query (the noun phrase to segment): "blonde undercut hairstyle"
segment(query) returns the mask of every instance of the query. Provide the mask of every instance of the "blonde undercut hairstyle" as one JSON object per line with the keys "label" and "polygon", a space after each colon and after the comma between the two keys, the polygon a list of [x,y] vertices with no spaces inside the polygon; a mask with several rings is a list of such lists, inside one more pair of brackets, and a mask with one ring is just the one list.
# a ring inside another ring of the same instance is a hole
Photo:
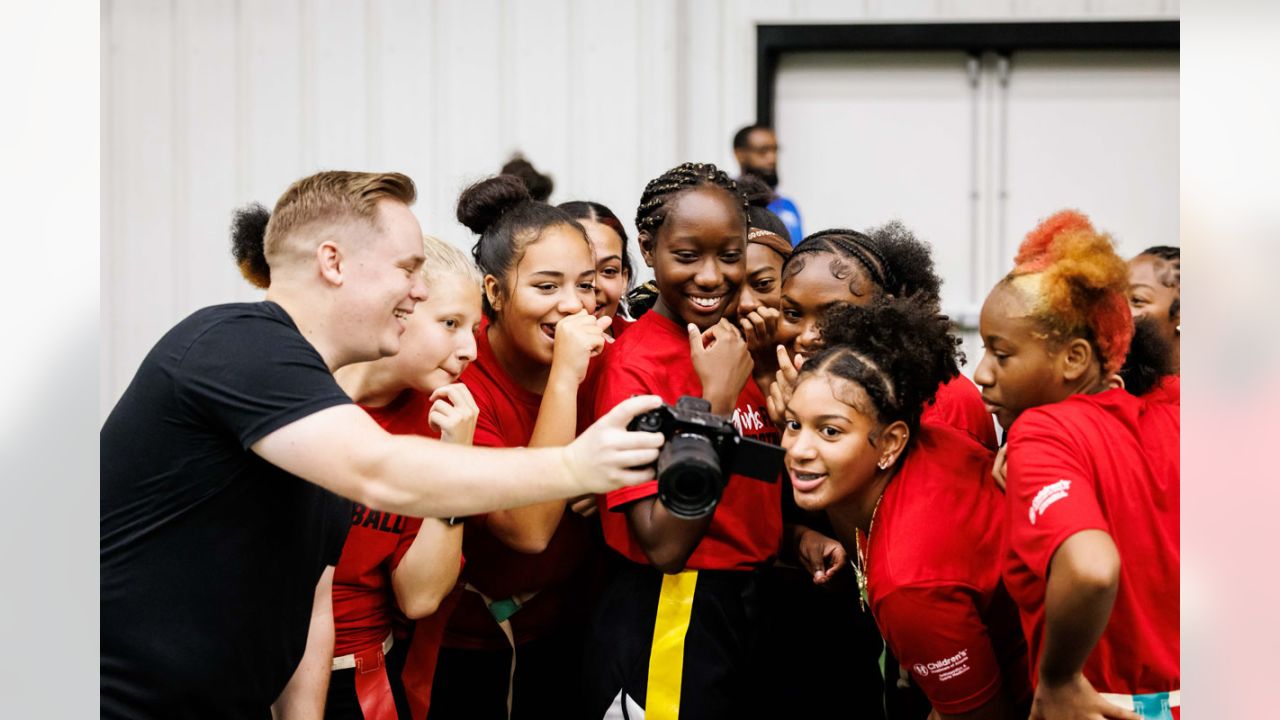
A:
{"label": "blonde undercut hairstyle", "polygon": [[377,202],[384,199],[392,199],[410,205],[416,200],[416,187],[409,177],[398,172],[378,173],[346,171],[323,171],[294,182],[277,201],[265,231],[264,252],[268,265],[274,267],[310,258],[318,243],[305,241],[302,236],[304,230],[340,228],[351,222],[364,222],[373,227],[378,227]]}
{"label": "blonde undercut hairstyle", "polygon": [[478,286],[482,286],[483,280],[479,270],[464,252],[446,241],[431,235],[424,235],[424,253],[425,259],[422,269],[424,280],[428,287],[428,292],[431,292],[433,284],[446,277],[461,277]]}

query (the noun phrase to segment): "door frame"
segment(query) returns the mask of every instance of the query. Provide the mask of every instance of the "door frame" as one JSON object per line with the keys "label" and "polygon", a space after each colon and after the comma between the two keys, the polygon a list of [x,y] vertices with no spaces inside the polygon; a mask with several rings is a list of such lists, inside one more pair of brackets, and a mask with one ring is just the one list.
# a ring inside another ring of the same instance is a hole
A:
{"label": "door frame", "polygon": [[962,51],[976,57],[989,52],[1007,56],[1017,51],[1036,50],[1146,50],[1159,51],[1180,50],[1180,21],[1102,21],[878,24],[761,24],[757,26],[756,51],[756,123],[772,127],[775,113],[776,79],[782,56],[787,53],[845,51]]}

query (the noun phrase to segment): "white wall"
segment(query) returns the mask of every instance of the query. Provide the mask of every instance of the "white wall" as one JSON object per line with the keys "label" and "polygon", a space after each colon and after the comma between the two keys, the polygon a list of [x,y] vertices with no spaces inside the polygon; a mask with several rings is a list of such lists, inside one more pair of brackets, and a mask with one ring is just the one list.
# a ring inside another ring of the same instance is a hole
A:
{"label": "white wall", "polygon": [[711,161],[732,168],[729,140],[735,128],[754,120],[755,28],[756,23],[1056,19],[1177,19],[1178,0],[436,0],[102,0],[102,260],[100,409],[104,419],[151,345],[176,321],[205,304],[259,298],[238,276],[228,253],[227,228],[232,208],[254,199],[270,206],[291,180],[323,168],[394,169],[409,173],[419,185],[418,215],[425,229],[466,248],[473,240],[452,218],[452,205],[464,184],[495,171],[515,148],[556,177],[555,201],[589,197],[606,203],[627,220],[646,181],[681,160]]}

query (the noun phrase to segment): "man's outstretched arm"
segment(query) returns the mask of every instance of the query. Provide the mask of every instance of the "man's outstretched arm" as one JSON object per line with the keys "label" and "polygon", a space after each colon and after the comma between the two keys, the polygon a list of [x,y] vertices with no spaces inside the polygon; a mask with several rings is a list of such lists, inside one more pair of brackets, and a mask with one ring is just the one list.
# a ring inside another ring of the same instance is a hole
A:
{"label": "man's outstretched arm", "polygon": [[252,450],[272,464],[351,500],[386,511],[417,517],[466,516],[586,494],[602,493],[653,479],[652,468],[664,439],[659,433],[627,432],[626,425],[635,416],[662,404],[657,396],[641,396],[622,401],[568,446],[556,448],[493,449],[454,445],[418,436],[388,434],[364,411],[352,404],[324,409],[271,432],[253,445]]}

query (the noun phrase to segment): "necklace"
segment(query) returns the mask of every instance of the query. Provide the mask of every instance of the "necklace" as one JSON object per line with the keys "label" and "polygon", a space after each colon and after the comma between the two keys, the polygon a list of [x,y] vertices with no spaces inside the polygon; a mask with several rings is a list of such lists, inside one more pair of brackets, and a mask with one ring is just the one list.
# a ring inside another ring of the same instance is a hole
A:
{"label": "necklace", "polygon": [[860,530],[855,529],[855,553],[857,562],[854,566],[855,577],[858,588],[860,610],[865,613],[868,600],[868,584],[866,550],[869,546],[870,536],[874,529],[875,520],[884,494],[882,490],[875,504],[867,532],[864,540]]}

